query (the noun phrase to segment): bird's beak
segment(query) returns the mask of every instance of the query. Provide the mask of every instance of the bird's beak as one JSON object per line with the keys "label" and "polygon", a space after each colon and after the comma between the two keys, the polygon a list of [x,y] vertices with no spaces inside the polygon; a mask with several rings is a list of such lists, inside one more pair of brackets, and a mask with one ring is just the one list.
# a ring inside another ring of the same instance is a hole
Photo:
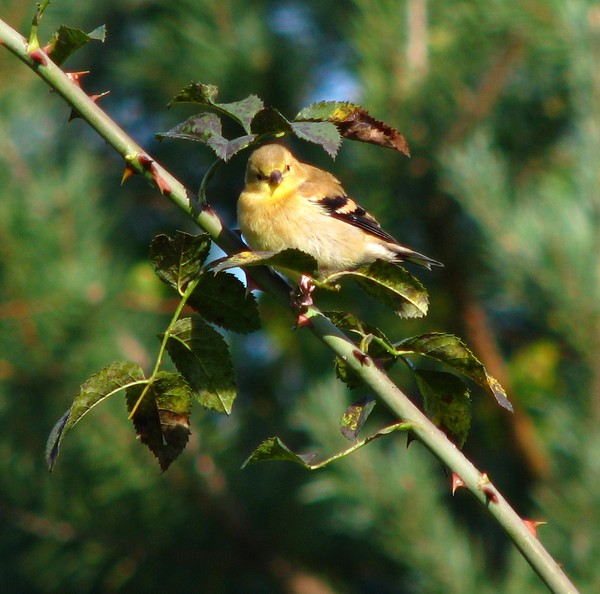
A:
{"label": "bird's beak", "polygon": [[281,171],[279,170],[273,170],[269,176],[269,184],[272,185],[278,185],[281,183],[283,176]]}

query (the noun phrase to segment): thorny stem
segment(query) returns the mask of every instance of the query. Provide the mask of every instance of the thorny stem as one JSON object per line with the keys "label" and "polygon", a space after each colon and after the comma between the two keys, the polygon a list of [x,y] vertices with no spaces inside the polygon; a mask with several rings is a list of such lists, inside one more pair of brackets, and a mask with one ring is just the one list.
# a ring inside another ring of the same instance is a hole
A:
{"label": "thorny stem", "polygon": [[[308,312],[313,333],[352,368],[384,403],[402,420],[411,424],[413,433],[433,454],[462,479],[466,487],[500,524],[534,570],[552,592],[559,594],[577,594],[577,590],[557,563],[484,474],[480,472],[378,367],[367,355],[356,356],[357,346],[313,306]],[[146,154],[139,146],[48,58],[36,61],[29,54],[26,40],[0,19],[0,43],[33,70],[71,105],[81,117],[123,157]],[[208,208],[194,208],[194,195],[158,163],[153,162],[152,170],[136,167],[152,185],[163,188],[163,192],[213,238],[215,242],[229,255],[247,249],[235,233],[224,226],[214,212]],[[263,289],[273,295],[280,302],[289,309],[289,286],[267,271],[255,270],[252,274]]]}

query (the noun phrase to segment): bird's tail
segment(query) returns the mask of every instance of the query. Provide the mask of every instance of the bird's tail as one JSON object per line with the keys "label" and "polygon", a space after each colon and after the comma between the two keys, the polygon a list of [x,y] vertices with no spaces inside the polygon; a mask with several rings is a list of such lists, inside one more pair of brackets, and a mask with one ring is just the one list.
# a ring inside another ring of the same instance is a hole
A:
{"label": "bird's tail", "polygon": [[400,244],[395,244],[389,247],[397,254],[398,262],[408,261],[421,266],[431,271],[431,266],[439,266],[443,267],[442,263]]}

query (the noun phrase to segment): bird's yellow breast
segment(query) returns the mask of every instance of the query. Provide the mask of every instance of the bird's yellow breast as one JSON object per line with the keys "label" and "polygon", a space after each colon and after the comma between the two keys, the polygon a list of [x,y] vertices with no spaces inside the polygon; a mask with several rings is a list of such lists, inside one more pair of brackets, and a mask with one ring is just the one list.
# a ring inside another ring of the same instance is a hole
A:
{"label": "bird's yellow breast", "polygon": [[238,221],[241,231],[250,247],[254,250],[277,251],[291,247],[302,249],[299,244],[305,234],[302,221],[298,220],[298,210],[290,207],[295,200],[293,192],[287,192],[282,188],[275,188],[275,191],[261,191],[245,190],[240,196],[238,203]]}

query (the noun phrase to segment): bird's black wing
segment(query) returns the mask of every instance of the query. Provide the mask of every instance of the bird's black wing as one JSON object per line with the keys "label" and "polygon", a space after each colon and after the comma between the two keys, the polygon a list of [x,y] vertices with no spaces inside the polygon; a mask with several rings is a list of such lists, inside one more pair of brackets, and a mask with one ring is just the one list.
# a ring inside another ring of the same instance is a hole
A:
{"label": "bird's black wing", "polygon": [[382,229],[377,220],[364,209],[347,196],[343,195],[337,196],[327,196],[316,201],[320,205],[326,210],[329,215],[359,228],[385,241],[392,243],[398,243],[392,236]]}

